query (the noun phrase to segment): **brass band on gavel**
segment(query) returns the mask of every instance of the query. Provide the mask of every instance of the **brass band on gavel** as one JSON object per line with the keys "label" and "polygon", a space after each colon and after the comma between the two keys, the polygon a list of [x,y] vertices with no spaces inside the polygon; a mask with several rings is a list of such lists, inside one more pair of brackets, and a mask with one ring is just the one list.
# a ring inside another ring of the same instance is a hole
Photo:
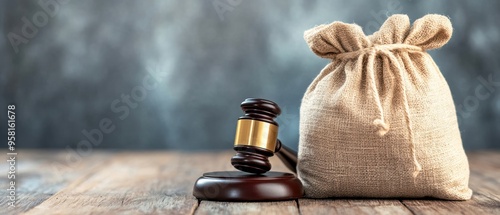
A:
{"label": "brass band on gavel", "polygon": [[273,152],[275,150],[278,133],[278,126],[270,123],[257,120],[245,119],[238,120],[236,132],[234,146],[253,146],[258,147],[269,150]]}

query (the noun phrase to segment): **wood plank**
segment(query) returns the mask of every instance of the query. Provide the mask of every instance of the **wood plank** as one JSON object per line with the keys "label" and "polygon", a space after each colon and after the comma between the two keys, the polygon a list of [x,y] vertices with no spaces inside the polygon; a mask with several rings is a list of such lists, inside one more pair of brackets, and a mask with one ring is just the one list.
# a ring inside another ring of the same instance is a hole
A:
{"label": "wood plank", "polygon": [[481,172],[498,175],[498,170],[500,170],[500,151],[498,152],[480,152],[468,153],[469,164],[471,169],[471,170],[475,170]]}
{"label": "wood plank", "polygon": [[411,211],[406,208],[399,200],[371,199],[301,199],[298,201],[301,214],[305,215],[338,214],[407,214],[412,215]]}
{"label": "wood plank", "polygon": [[469,183],[470,188],[476,193],[479,193],[495,200],[500,203],[500,153],[484,152],[469,153],[469,163],[471,171],[471,175]]}
{"label": "wood plank", "polygon": [[483,195],[480,193],[474,193],[471,200],[463,201],[456,201],[434,200],[403,200],[403,202],[413,213],[418,215],[421,214],[479,214],[483,215],[494,214],[500,214],[500,204],[496,201],[487,196]]}
{"label": "wood plank", "polygon": [[471,200],[465,201],[423,200],[404,200],[403,202],[414,214],[454,214],[458,213],[463,214],[500,214],[500,153],[484,152],[475,152],[471,153],[468,153],[468,156],[471,172],[469,184],[474,193]]}
{"label": "wood plank", "polygon": [[[23,151],[18,157],[18,191],[19,207],[9,213],[20,213],[28,210],[27,214],[68,214],[88,214],[92,213],[103,214],[116,213],[139,214],[147,213],[156,214],[263,214],[379,214],[500,214],[500,152],[476,152],[468,154],[471,171],[470,186],[474,191],[473,200],[467,201],[419,200],[327,199],[301,199],[297,201],[254,203],[238,203],[199,201],[192,196],[192,187],[195,180],[205,171],[234,170],[229,161],[234,152],[211,153],[147,152],[134,153],[130,152],[114,154],[95,152],[78,162],[66,166],[68,154],[64,152]],[[273,157],[271,161],[273,165],[273,171],[289,171],[277,158]],[[5,204],[5,190],[0,190],[0,203]],[[0,171],[6,172],[8,165],[0,162]],[[8,181],[4,176],[0,181],[3,183]]]}
{"label": "wood plank", "polygon": [[486,174],[481,172],[475,171],[471,171],[470,179],[469,182],[469,186],[473,191],[473,193],[479,193],[497,201],[500,202],[500,183],[499,183],[497,178],[493,178],[492,176],[484,175]]}
{"label": "wood plank", "polygon": [[[27,211],[41,203],[76,179],[84,175],[105,161],[108,157],[108,152],[96,152],[85,156],[81,156],[76,153],[68,153],[64,151],[21,150],[16,157],[16,208],[8,207],[6,213],[11,214],[16,214]],[[0,189],[0,204],[6,207],[9,200],[7,189]],[[0,162],[0,172],[6,173],[9,167],[7,162]],[[0,184],[7,184],[11,181],[6,177],[0,177]],[[4,155],[8,152],[1,151]]]}
{"label": "wood plank", "polygon": [[76,181],[41,204],[26,213],[29,214],[45,214],[49,213],[70,214],[88,214],[92,213],[101,214],[117,213],[138,214],[188,214],[193,212],[198,205],[198,200],[192,196],[192,187],[196,179],[204,172],[210,170],[215,170],[220,167],[225,168],[230,157],[228,153],[194,153],[190,154],[174,152],[142,152],[138,153],[119,153],[106,165],[100,169]]}

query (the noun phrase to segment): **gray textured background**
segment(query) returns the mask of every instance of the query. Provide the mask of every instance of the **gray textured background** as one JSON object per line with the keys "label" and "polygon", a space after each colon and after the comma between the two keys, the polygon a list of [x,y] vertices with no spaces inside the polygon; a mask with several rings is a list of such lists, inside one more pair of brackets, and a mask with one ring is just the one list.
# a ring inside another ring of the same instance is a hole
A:
{"label": "gray textured background", "polygon": [[[185,1],[147,0],[70,1],[49,8],[48,15],[36,1],[15,1],[1,0],[0,5],[1,32],[0,49],[0,108],[5,111],[7,103],[17,104],[17,143],[20,148],[49,148],[82,147],[87,139],[81,131],[99,128],[100,120],[107,118],[113,122],[114,130],[108,134],[103,134],[103,139],[97,148],[164,149],[231,149],[237,117],[241,115],[239,104],[245,97],[261,97],[273,100],[282,106],[284,113],[280,120],[280,137],[287,145],[297,147],[300,100],[306,88],[328,61],[315,56],[308,48],[302,38],[303,31],[317,25],[338,20],[361,25],[367,34],[371,34],[389,14],[407,13],[412,21],[426,14],[437,13],[449,16],[454,26],[454,36],[444,48],[430,52],[449,83],[459,114],[460,128],[466,150],[500,148],[500,86],[491,87],[486,96],[477,96],[475,89],[482,85],[481,78],[500,82],[500,13],[500,1],[418,1],[414,0],[384,1],[249,1],[229,0]],[[33,23],[33,17],[38,18],[37,32],[26,32],[30,38],[17,46],[17,54],[9,39],[9,34],[23,36],[24,16]],[[132,93],[141,99],[129,107],[125,105],[123,98]],[[0,139],[6,139],[6,114],[1,114]],[[143,91],[144,81],[156,80],[157,85]],[[156,79],[150,79],[152,73]]]}

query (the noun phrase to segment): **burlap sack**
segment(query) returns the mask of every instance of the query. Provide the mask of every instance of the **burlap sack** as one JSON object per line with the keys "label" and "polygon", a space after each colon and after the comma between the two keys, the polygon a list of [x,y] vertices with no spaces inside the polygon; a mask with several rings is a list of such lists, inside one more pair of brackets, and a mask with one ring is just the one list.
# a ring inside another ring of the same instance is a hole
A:
{"label": "burlap sack", "polygon": [[452,33],[452,27],[448,18],[440,15],[429,15],[417,20],[411,27],[407,15],[395,15],[388,18],[378,32],[366,37],[358,25],[339,22],[315,27],[305,32],[304,37],[310,47],[318,56],[332,60],[314,80],[308,88],[303,98],[300,113],[300,136],[298,166],[298,174],[305,187],[305,195],[312,198],[343,197],[432,197],[453,200],[463,200],[470,199],[472,192],[468,187],[469,171],[468,162],[462,146],[453,100],[447,83],[433,60],[426,50],[438,48],[447,43]]}

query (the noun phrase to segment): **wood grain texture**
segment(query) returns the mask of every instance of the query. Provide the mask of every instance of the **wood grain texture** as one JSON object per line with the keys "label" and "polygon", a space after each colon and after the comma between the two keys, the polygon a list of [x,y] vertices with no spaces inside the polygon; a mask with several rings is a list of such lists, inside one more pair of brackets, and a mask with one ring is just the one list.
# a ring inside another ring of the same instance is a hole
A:
{"label": "wood grain texture", "polygon": [[[52,151],[44,151],[20,150],[16,158],[16,193],[17,203],[15,208],[6,208],[6,214],[16,214],[27,211],[41,203],[75,180],[90,172],[109,158],[109,153],[103,151],[83,156],[76,152]],[[0,204],[6,207],[8,199],[7,189],[0,189]],[[0,172],[6,173],[9,168],[7,162],[0,162]],[[10,182],[6,176],[0,178],[0,184],[6,184]],[[0,153],[7,154],[6,150]]]}
{"label": "wood grain texture", "polygon": [[463,201],[455,201],[433,200],[404,200],[402,201],[413,213],[418,215],[421,214],[476,214],[481,215],[496,214],[500,214],[500,204],[496,201],[490,198],[479,193],[474,193],[471,200]]}
{"label": "wood grain texture", "polygon": [[454,201],[432,200],[403,200],[402,202],[415,214],[500,214],[500,153],[484,152],[468,153],[471,172],[469,184],[470,187],[473,191],[472,199],[467,201]]}
{"label": "wood grain texture", "polygon": [[[306,214],[483,214],[500,214],[500,152],[474,152],[468,154],[471,171],[470,186],[474,192],[473,198],[468,201],[419,200],[375,199],[301,199],[297,201],[232,203],[226,202],[199,201],[192,196],[192,188],[195,180],[205,172],[212,171],[234,170],[230,163],[230,159],[235,152],[186,153],[161,151],[155,152],[104,152],[96,151],[76,160],[73,154],[65,152],[35,151],[24,151],[18,155],[17,176],[18,208],[10,211],[0,210],[0,214],[16,214],[25,212],[27,214]],[[273,171],[289,172],[287,168],[275,157],[271,157]],[[0,203],[6,204],[6,191],[1,189]],[[3,161],[0,165],[0,171],[5,172],[9,167]],[[0,182],[4,183],[8,182],[5,177],[0,177]]]}
{"label": "wood grain texture", "polygon": [[[49,213],[62,214],[70,212],[74,214],[88,214],[92,213],[101,214],[117,213],[138,214],[191,214],[198,205],[198,200],[191,195],[193,183],[202,173],[218,166],[223,163],[228,163],[228,153],[196,154],[188,154],[169,152],[143,152],[141,153],[122,153],[115,156],[111,162],[88,176],[76,181],[55,195],[31,210],[26,214],[45,214]],[[206,165],[209,160],[211,165]]]}
{"label": "wood grain texture", "polygon": [[399,200],[382,200],[360,199],[299,199],[299,205],[301,214],[306,215],[339,214],[339,215],[350,214],[391,214],[412,215],[411,211],[406,208]]}
{"label": "wood grain texture", "polygon": [[500,153],[490,152],[476,152],[469,154],[469,162],[471,171],[470,186],[474,191],[479,192],[492,197],[499,201],[500,201]]}

